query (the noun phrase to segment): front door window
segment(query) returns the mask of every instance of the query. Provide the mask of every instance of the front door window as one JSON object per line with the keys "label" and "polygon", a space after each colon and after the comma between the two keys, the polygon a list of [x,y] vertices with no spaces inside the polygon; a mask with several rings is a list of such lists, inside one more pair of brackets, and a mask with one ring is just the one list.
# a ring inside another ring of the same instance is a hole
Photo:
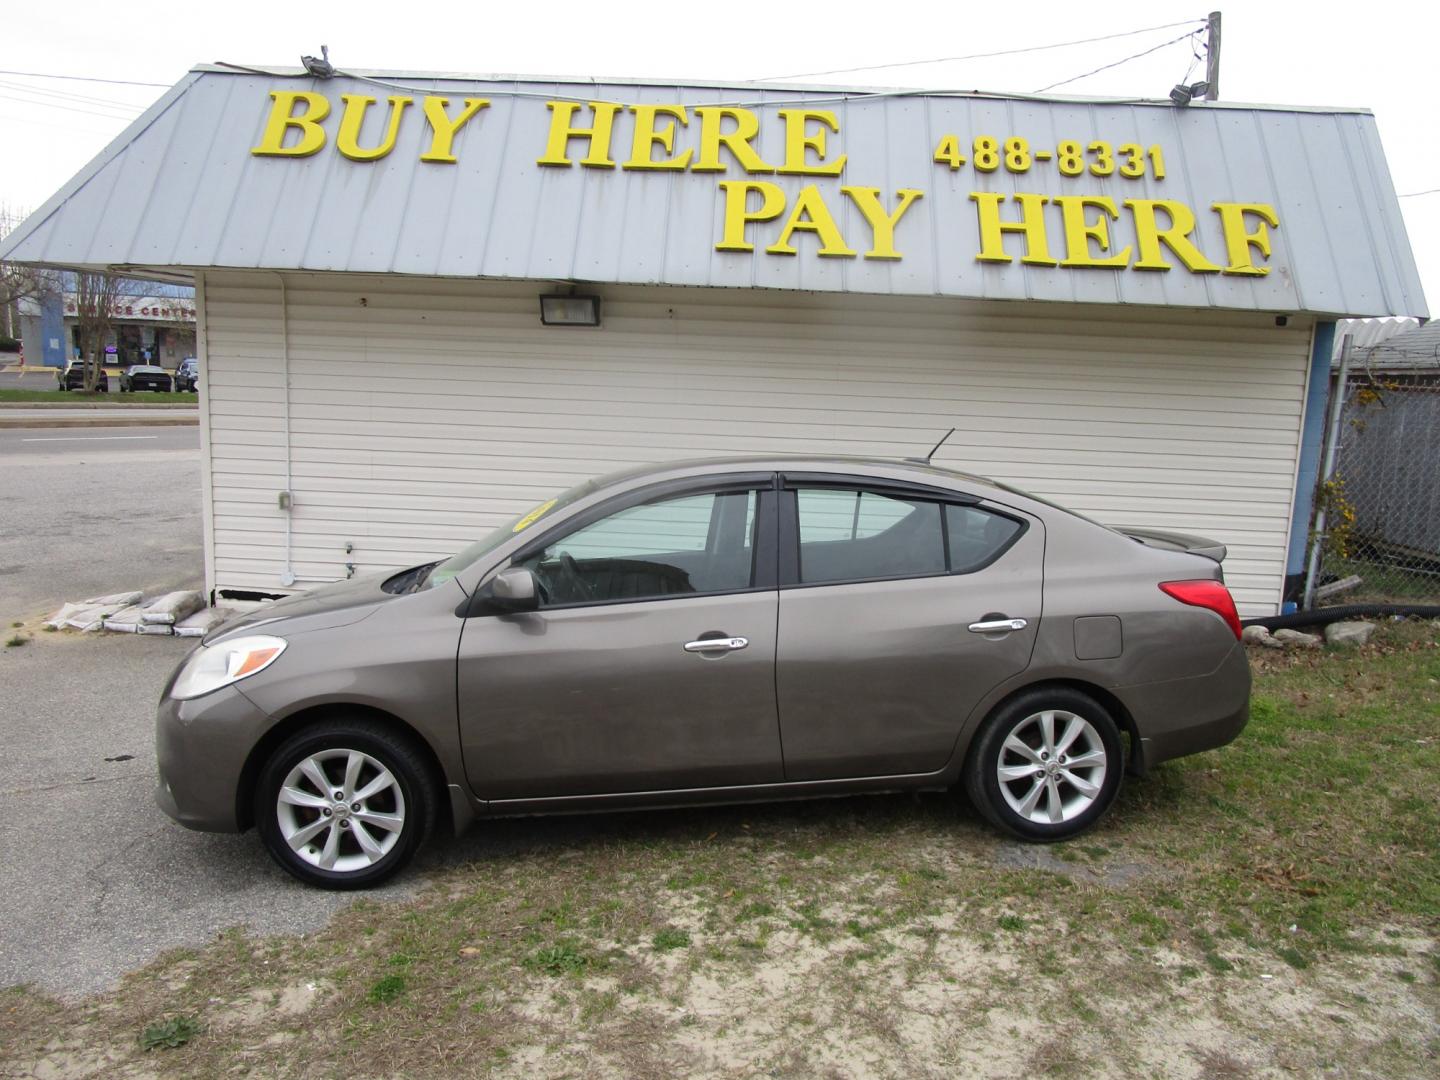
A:
{"label": "front door window", "polygon": [[534,571],[540,586],[543,607],[639,600],[744,591],[753,585],[756,491],[694,494],[632,506],[585,526],[551,543],[519,564]]}

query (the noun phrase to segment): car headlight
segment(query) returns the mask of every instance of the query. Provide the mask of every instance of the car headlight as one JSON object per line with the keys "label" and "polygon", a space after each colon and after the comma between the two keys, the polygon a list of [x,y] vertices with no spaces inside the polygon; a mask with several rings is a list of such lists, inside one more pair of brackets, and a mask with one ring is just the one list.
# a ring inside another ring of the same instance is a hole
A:
{"label": "car headlight", "polygon": [[172,685],[170,697],[185,701],[207,694],[264,670],[279,657],[288,644],[284,639],[265,635],[252,635],[222,641],[210,646],[201,646],[187,659]]}

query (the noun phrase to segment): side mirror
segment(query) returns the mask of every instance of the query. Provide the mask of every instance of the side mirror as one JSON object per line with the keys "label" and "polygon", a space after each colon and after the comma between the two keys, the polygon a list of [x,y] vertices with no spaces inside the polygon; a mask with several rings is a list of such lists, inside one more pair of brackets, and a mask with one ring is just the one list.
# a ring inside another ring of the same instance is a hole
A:
{"label": "side mirror", "polygon": [[511,566],[499,572],[488,584],[491,600],[494,606],[505,612],[520,612],[536,610],[539,605],[538,584],[533,572],[526,568]]}
{"label": "side mirror", "polygon": [[511,566],[499,572],[458,607],[456,613],[459,617],[466,618],[489,614],[510,614],[537,610],[539,606],[538,584],[533,572],[526,568]]}

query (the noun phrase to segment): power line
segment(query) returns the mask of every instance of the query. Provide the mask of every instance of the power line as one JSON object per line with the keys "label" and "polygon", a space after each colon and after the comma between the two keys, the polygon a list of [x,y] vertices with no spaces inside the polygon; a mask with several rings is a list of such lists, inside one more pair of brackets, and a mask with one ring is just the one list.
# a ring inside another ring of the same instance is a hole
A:
{"label": "power line", "polygon": [[38,100],[117,110],[133,114],[142,110],[142,106],[112,98],[105,98],[41,89],[26,84],[0,79],[0,88],[21,93]]}
{"label": "power line", "polygon": [[52,79],[121,85],[165,88],[169,89],[172,84],[85,77],[44,73],[28,72],[8,70],[0,70],[0,75],[4,75]]}
{"label": "power line", "polygon": [[1134,36],[1179,26],[1189,26],[1206,23],[1206,19],[1190,19],[1119,33],[1037,46],[958,56],[885,64],[876,64],[857,67],[764,77],[757,81],[768,81],[819,76],[873,70],[909,67],[940,63],[983,59],[1058,49]]}
{"label": "power line", "polygon": [[1041,93],[1075,82],[1093,75],[1119,66],[1177,43],[1194,37],[1198,30],[1167,41],[1138,53],[1133,54],[1111,63],[1073,77],[1046,86],[1034,92]]}
{"label": "power line", "polygon": [[1408,193],[1400,194],[1398,198],[1410,198],[1433,194],[1440,193],[1440,187],[1430,189]]}
{"label": "power line", "polygon": [[34,107],[40,107],[74,112],[113,120],[128,121],[133,120],[139,113],[128,115],[112,112],[102,112],[73,105],[54,103],[23,97],[18,97],[10,94],[0,93],[0,99],[15,101]]}

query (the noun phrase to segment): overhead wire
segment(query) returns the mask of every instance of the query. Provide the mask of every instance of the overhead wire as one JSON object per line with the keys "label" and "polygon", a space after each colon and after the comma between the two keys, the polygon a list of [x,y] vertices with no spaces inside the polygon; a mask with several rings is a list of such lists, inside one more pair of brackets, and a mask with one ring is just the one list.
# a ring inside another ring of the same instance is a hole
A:
{"label": "overhead wire", "polygon": [[1440,193],[1440,187],[1406,193],[1398,195],[1399,198],[1410,198],[1433,194]]}
{"label": "overhead wire", "polygon": [[[803,88],[771,87],[753,83],[751,88],[758,92],[777,90],[788,96],[767,99],[735,97],[715,101],[683,102],[687,108],[712,107],[750,108],[787,107],[803,104],[832,104],[893,98],[927,96],[992,98],[998,100],[1025,98],[1025,94],[916,88],[815,91],[806,92]],[[600,80],[592,78],[590,82],[598,89],[595,94],[569,94],[562,92],[536,92],[516,90],[500,90],[488,85],[484,92],[493,96],[521,99],[619,105],[626,106],[630,102],[607,99],[598,95]],[[400,83],[337,68],[333,77],[347,78],[394,90],[423,95],[436,93],[441,87]],[[216,60],[213,65],[244,73],[275,78],[325,80],[305,71],[279,71],[262,69]],[[436,83],[455,82],[471,83],[499,81],[499,76],[448,74],[416,75]],[[582,81],[574,80],[529,78],[521,79],[511,76],[504,81],[529,84],[548,82],[562,84]],[[1114,103],[1142,103],[1147,99],[1139,97],[1113,98]],[[730,88],[738,94],[740,88]]]}
{"label": "overhead wire", "polygon": [[57,95],[33,89],[22,84],[14,83],[7,80],[0,80],[0,90],[7,90],[26,95],[23,100],[36,104],[89,109],[100,109],[112,112],[116,115],[133,117],[143,111],[145,106],[105,99],[68,95]]}
{"label": "overhead wire", "polygon": [[139,115],[141,110],[130,116],[114,112],[105,112],[73,105],[49,102],[28,97],[22,97],[4,93],[0,93],[0,99],[13,101],[36,107],[55,109],[79,113],[114,120],[130,120]]}
{"label": "overhead wire", "polygon": [[61,80],[148,87],[169,88],[171,84],[76,76],[58,74],[9,70],[0,69],[0,75],[4,75]]}
{"label": "overhead wire", "polygon": [[801,78],[875,70],[880,70],[983,59],[1046,51],[1130,37],[1178,26],[1204,25],[1208,20],[1201,18],[1194,18],[1128,31],[1037,46],[1024,47],[958,56],[853,67],[764,77],[757,81],[768,81],[795,78]]}
{"label": "overhead wire", "polygon": [[1064,80],[1052,83],[1033,92],[1039,94],[1078,81],[1098,73],[1115,68],[1131,61],[1158,51],[1169,46],[1193,37],[1198,31],[1193,31],[1129,56]]}

